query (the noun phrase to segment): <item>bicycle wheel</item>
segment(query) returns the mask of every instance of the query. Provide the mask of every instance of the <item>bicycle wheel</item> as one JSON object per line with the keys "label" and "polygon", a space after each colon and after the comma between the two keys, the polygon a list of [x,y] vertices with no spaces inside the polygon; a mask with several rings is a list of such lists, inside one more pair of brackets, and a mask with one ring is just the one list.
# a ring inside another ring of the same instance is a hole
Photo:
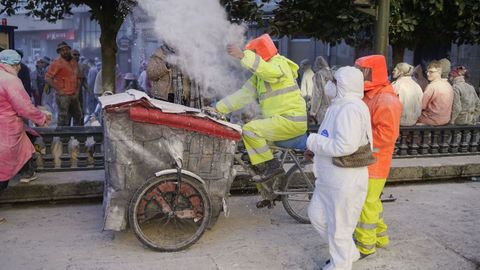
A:
{"label": "bicycle wheel", "polygon": [[311,223],[308,217],[308,206],[312,197],[314,188],[315,178],[313,174],[313,164],[310,162],[302,165],[302,171],[296,164],[291,168],[288,171],[284,179],[280,190],[282,195],[281,197],[283,206],[289,215],[299,222],[305,224]]}
{"label": "bicycle wheel", "polygon": [[129,222],[136,236],[143,244],[152,249],[158,251],[176,251],[184,249],[195,243],[202,235],[210,222],[211,214],[210,200],[202,184],[195,179],[185,174],[181,174],[181,181],[177,181],[177,174],[171,174],[151,178],[137,190],[133,196],[129,206]]}

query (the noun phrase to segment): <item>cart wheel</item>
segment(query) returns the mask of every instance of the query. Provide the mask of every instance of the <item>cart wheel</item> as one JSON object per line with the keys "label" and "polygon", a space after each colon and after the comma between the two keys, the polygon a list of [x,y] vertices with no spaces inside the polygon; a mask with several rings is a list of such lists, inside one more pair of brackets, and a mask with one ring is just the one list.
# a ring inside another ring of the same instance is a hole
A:
{"label": "cart wheel", "polygon": [[210,200],[202,184],[194,178],[184,174],[181,175],[181,181],[177,181],[177,174],[171,174],[151,178],[137,190],[133,196],[129,206],[129,219],[130,225],[136,236],[143,244],[152,249],[158,251],[177,251],[185,249],[195,243],[202,235],[210,222],[211,214]]}
{"label": "cart wheel", "polygon": [[300,170],[299,166],[295,165],[289,169],[283,180],[283,183],[279,190],[290,194],[282,195],[282,203],[288,214],[300,223],[306,224],[310,222],[308,215],[308,209],[313,193],[315,183],[315,179],[311,162],[302,165],[302,170]]}

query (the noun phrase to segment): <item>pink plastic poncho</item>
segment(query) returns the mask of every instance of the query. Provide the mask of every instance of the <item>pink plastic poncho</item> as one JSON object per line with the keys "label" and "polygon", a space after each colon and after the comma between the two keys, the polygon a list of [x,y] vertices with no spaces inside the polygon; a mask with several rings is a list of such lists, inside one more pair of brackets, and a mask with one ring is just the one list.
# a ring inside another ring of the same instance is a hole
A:
{"label": "pink plastic poncho", "polygon": [[43,125],[46,121],[46,115],[34,107],[25,90],[20,80],[11,66],[0,63],[0,181],[7,181],[18,173],[22,167],[32,156],[34,152],[34,148],[26,134],[22,118],[27,118],[39,125]]}

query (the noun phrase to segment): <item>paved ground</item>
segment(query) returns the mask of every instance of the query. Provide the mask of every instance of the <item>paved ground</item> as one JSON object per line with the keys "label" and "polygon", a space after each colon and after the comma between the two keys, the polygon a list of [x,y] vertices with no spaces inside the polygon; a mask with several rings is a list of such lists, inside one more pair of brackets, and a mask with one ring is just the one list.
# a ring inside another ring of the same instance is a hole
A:
{"label": "paved ground", "polygon": [[[310,225],[301,225],[294,222],[279,205],[273,210],[260,210],[253,208],[258,196],[236,196],[231,199],[231,215],[227,218],[222,216],[212,230],[206,232],[199,242],[186,251],[174,253],[156,253],[142,247],[131,232],[102,232],[102,208],[100,203],[51,205],[0,205],[0,216],[7,217],[7,223],[0,225],[0,270],[31,269],[143,269],[226,269],[318,269],[327,256],[327,248]],[[386,188],[386,195],[393,194],[399,199],[395,202],[385,204],[386,221],[390,224],[391,246],[378,252],[377,256],[354,264],[354,269],[420,269],[424,270],[461,269],[480,269],[480,182],[395,186]]]}
{"label": "paved ground", "polygon": [[[60,200],[76,198],[102,198],[103,192],[105,174],[104,170],[84,170],[86,171],[44,172],[38,174],[38,179],[28,184],[20,183],[18,178],[10,182],[9,187],[0,197],[0,203]],[[480,155],[474,155],[470,156],[438,157],[393,159],[392,163],[392,167],[389,178],[389,183],[420,181],[425,182],[435,182],[453,179],[465,179],[480,178]],[[232,190],[237,191],[247,188],[251,189],[255,189],[254,185],[249,181],[250,177],[243,177],[241,172],[232,185]],[[236,166],[237,171],[241,171],[240,167]]]}

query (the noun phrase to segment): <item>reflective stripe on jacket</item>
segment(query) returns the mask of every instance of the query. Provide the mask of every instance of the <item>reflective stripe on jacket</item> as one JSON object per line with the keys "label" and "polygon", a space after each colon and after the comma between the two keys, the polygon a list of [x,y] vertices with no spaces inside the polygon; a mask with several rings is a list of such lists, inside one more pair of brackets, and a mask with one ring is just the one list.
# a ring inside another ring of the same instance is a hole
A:
{"label": "reflective stripe on jacket", "polygon": [[242,65],[253,73],[253,76],[237,91],[219,101],[216,106],[221,113],[229,113],[240,109],[254,101],[258,100],[264,119],[276,115],[280,115],[294,122],[304,122],[306,130],[307,118],[305,101],[301,95],[300,90],[296,82],[298,66],[290,60],[280,55],[276,55],[266,62],[259,56],[250,50],[246,50],[241,61]]}

